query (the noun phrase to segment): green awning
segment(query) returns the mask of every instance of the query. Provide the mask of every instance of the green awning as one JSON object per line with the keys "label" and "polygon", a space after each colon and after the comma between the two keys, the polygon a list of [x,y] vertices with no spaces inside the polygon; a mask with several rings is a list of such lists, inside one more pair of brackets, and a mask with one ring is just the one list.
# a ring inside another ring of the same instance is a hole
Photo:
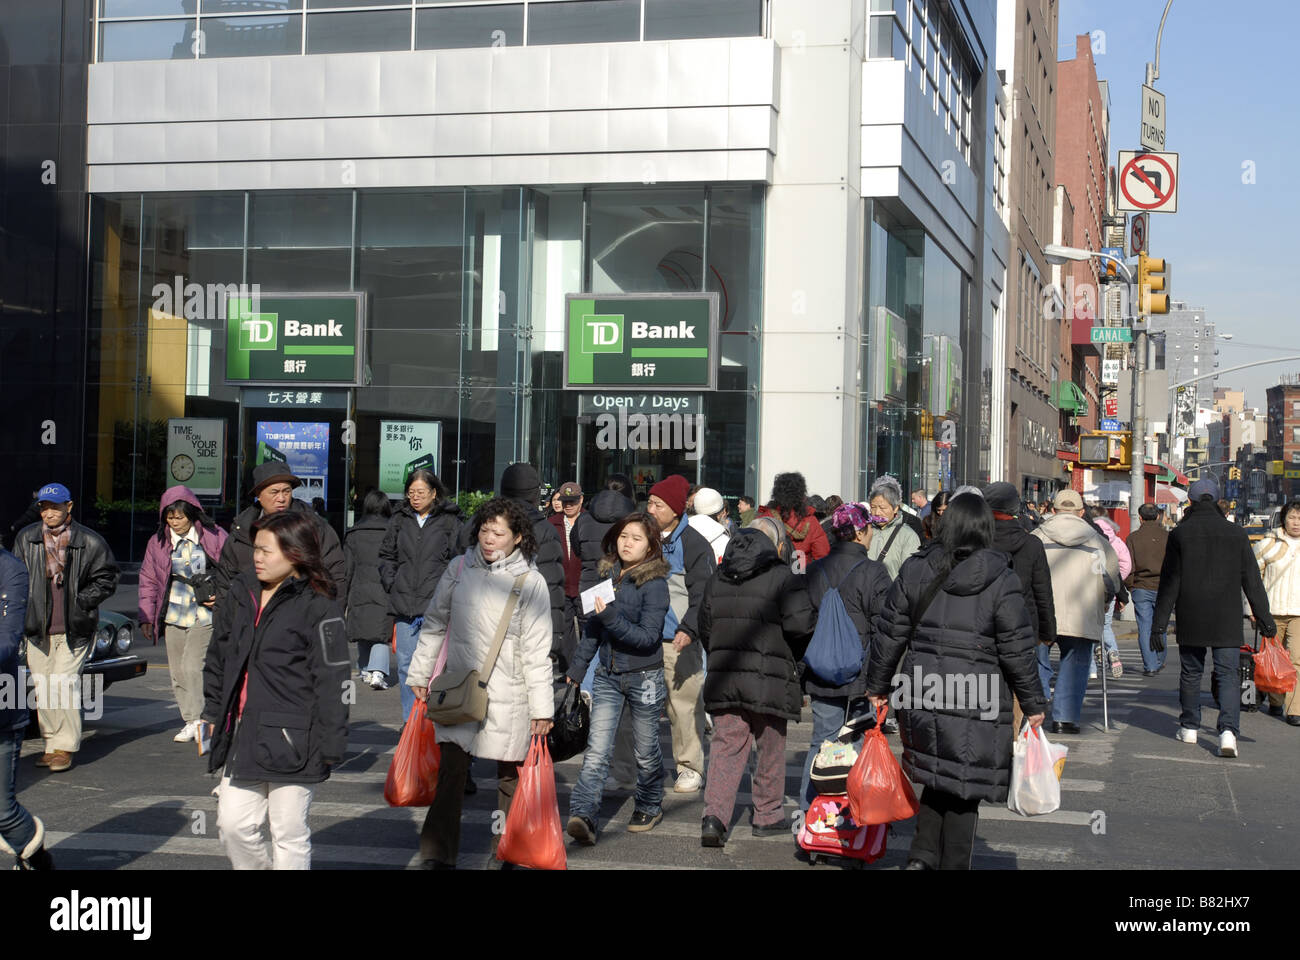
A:
{"label": "green awning", "polygon": [[1061,381],[1059,388],[1058,407],[1069,415],[1079,417],[1086,416],[1088,412],[1088,400],[1079,386],[1071,380]]}

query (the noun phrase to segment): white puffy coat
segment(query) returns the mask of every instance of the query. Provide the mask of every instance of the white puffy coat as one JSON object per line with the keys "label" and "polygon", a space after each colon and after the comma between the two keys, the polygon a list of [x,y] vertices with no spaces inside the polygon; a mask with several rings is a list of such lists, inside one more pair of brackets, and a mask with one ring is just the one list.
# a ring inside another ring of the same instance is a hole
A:
{"label": "white puffy coat", "polygon": [[1254,548],[1269,603],[1270,612],[1275,616],[1300,616],[1300,561],[1300,540],[1290,537],[1281,529],[1275,529],[1259,541]]}
{"label": "white puffy coat", "polygon": [[417,646],[409,668],[407,682],[411,687],[426,688],[432,675],[444,638],[450,637],[445,671],[481,669],[499,624],[516,577],[526,572],[527,576],[496,663],[487,682],[488,711],[484,722],[437,727],[437,742],[453,742],[476,758],[518,762],[527,757],[531,719],[551,719],[554,709],[550,655],[553,630],[548,587],[540,571],[517,550],[504,559],[488,565],[476,544],[464,555],[464,563],[453,559],[441,579],[427,610]]}

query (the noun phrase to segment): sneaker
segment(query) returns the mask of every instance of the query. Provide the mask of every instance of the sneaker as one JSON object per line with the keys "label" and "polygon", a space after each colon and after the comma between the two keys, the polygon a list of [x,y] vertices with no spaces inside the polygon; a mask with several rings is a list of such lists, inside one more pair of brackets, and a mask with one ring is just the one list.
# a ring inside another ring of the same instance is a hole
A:
{"label": "sneaker", "polygon": [[1123,666],[1118,651],[1109,651],[1109,661],[1112,678],[1118,679],[1122,677],[1123,673]]}
{"label": "sneaker", "polygon": [[893,717],[887,717],[883,724],[882,729],[885,734],[896,734],[899,732],[899,728],[897,719]]}
{"label": "sneaker", "polygon": [[197,721],[189,721],[173,738],[174,742],[182,743],[194,741],[197,733]]}
{"label": "sneaker", "polygon": [[389,685],[384,674],[379,671],[371,671],[368,682],[372,689],[377,690],[385,690],[389,689]]}
{"label": "sneaker", "polygon": [[632,816],[627,827],[627,831],[636,833],[647,832],[653,829],[663,818],[662,812],[652,814],[642,811],[635,811]]}
{"label": "sneaker", "polygon": [[48,871],[56,869],[53,859],[45,846],[45,827],[39,817],[33,817],[36,833],[23,850],[15,856],[14,870],[27,871]]}
{"label": "sneaker", "polygon": [[697,793],[702,788],[703,778],[698,772],[690,769],[684,769],[677,777],[674,787],[674,793],[686,794]]}
{"label": "sneaker", "polygon": [[1234,758],[1238,756],[1238,751],[1236,738],[1233,732],[1229,730],[1225,730],[1220,735],[1219,756]]}
{"label": "sneaker", "polygon": [[581,844],[588,846],[594,846],[596,842],[596,830],[594,822],[588,818],[574,815],[570,817],[566,829],[567,834]]}
{"label": "sneaker", "polygon": [[1197,743],[1197,730],[1195,729],[1180,727],[1177,732],[1176,737],[1180,742],[1191,744]]}
{"label": "sneaker", "polygon": [[51,772],[62,772],[71,768],[73,764],[72,754],[68,751],[56,750],[48,765]]}

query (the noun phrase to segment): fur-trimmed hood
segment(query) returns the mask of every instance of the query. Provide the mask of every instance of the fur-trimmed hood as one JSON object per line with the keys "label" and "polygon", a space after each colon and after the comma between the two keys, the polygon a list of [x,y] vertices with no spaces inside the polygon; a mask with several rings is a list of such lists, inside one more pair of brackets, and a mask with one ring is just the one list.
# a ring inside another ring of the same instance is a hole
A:
{"label": "fur-trimmed hood", "polygon": [[[644,562],[628,570],[627,573],[633,584],[639,588],[647,582],[657,578],[667,579],[670,572],[669,564],[661,557],[654,560]],[[621,563],[616,556],[606,555],[597,565],[598,574],[602,577],[612,577],[617,578],[621,573]]]}

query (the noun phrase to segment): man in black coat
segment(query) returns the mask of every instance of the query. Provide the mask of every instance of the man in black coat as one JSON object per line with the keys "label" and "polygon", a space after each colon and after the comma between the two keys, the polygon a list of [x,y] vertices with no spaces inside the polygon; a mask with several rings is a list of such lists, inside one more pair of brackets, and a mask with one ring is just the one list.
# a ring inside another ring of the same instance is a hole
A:
{"label": "man in black coat", "polygon": [[224,600],[231,586],[243,572],[253,570],[253,545],[250,534],[252,525],[262,516],[290,510],[305,514],[315,522],[320,541],[323,565],[336,585],[340,597],[346,597],[346,561],[338,534],[309,504],[293,498],[291,490],[303,484],[283,462],[272,461],[258,465],[253,471],[251,495],[256,502],[236,516],[218,562],[212,570],[217,597],[214,613],[214,638],[224,625]]}
{"label": "man in black coat", "polygon": [[27,566],[29,585],[24,627],[28,668],[39,693],[38,720],[46,749],[35,765],[48,767],[53,773],[69,770],[82,739],[82,718],[78,685],[58,681],[80,678],[94,644],[99,605],[115,593],[120,571],[109,546],[101,536],[70,518],[73,505],[71,492],[61,483],[50,483],[40,489],[37,498],[41,520],[18,532],[13,553]]}
{"label": "man in black coat", "polygon": [[[1011,556],[1013,568],[1020,580],[1038,643],[1036,653],[1040,680],[1045,696],[1051,689],[1051,646],[1056,640],[1055,608],[1050,567],[1042,541],[1028,534],[1022,523],[1024,507],[1014,486],[1007,482],[997,482],[986,488],[985,498],[993,512],[995,533],[993,547]],[[1019,729],[1019,704],[1017,700],[1013,714],[1013,727]]]}
{"label": "man in black coat", "polygon": [[1164,636],[1172,613],[1176,613],[1180,661],[1180,727],[1176,738],[1185,743],[1195,743],[1200,722],[1200,687],[1207,648],[1213,650],[1213,677],[1220,709],[1218,723],[1220,757],[1237,757],[1240,707],[1239,662],[1244,628],[1239,596],[1243,590],[1264,637],[1277,635],[1255,557],[1246,531],[1224,519],[1216,504],[1219,494],[1216,482],[1208,478],[1195,481],[1189,490],[1189,507],[1182,521],[1170,534],[1161,571],[1152,631],[1156,636]]}

